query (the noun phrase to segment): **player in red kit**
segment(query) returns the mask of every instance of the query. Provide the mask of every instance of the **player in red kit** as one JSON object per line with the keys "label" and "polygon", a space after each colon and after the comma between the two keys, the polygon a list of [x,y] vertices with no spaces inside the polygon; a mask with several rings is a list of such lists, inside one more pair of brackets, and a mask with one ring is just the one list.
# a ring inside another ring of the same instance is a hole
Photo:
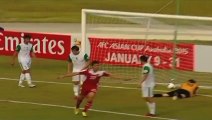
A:
{"label": "player in red kit", "polygon": [[77,100],[75,111],[75,114],[77,114],[79,113],[79,109],[80,105],[84,99],[85,98],[87,98],[87,103],[84,108],[82,112],[82,114],[85,118],[87,116],[87,112],[90,107],[91,109],[91,107],[93,103],[94,98],[98,89],[99,82],[101,77],[105,76],[106,77],[117,78],[119,79],[130,80],[130,78],[122,77],[113,75],[105,71],[99,70],[100,65],[99,61],[93,61],[91,64],[92,69],[81,70],[83,71],[70,73],[57,77],[60,78],[69,77],[77,75],[84,75],[86,76],[86,80],[84,81],[82,85],[81,92]]}

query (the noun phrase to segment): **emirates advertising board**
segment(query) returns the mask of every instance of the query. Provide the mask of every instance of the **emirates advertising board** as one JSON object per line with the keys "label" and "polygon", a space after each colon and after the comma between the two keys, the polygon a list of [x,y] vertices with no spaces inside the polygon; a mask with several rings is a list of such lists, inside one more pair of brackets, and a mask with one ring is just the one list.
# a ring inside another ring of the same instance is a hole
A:
{"label": "emirates advertising board", "polygon": [[71,40],[71,36],[69,35],[61,35],[51,34],[35,33],[21,32],[9,31],[5,31],[0,34],[0,55],[4,55],[11,56],[14,52],[16,47],[19,43],[23,42],[23,36],[26,34],[30,34],[32,37],[31,42],[33,45],[33,50],[37,57],[40,58],[54,59],[61,60],[65,60],[67,59],[70,52]]}
{"label": "emirates advertising board", "polygon": [[[172,69],[174,65],[176,69],[185,70],[193,71],[194,61],[194,44],[178,44],[175,46],[171,43],[167,42],[147,41],[141,40],[121,39],[101,38],[89,38],[90,44],[90,54],[91,60],[98,60],[104,63],[115,65],[132,66],[137,67],[142,66],[139,59],[140,55],[144,54],[150,56],[149,60],[156,68],[165,69]],[[0,55],[6,55],[10,56],[13,54],[16,47],[19,43],[23,41],[24,34],[30,34],[32,37],[31,41],[33,45],[34,52],[36,53],[37,57],[42,58],[62,60],[66,60],[70,52],[71,46],[71,35],[61,35],[51,34],[35,33],[19,32],[9,31],[5,31],[0,34]],[[175,48],[175,55],[173,52]],[[175,66],[173,63],[175,60]]]}

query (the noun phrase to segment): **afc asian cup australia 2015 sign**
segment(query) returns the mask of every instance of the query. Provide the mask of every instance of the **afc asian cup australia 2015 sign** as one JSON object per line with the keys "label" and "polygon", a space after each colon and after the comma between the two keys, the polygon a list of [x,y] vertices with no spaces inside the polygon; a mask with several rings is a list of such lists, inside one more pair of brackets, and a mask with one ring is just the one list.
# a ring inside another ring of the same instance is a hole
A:
{"label": "afc asian cup australia 2015 sign", "polygon": [[183,70],[193,70],[193,63],[194,59],[193,52],[193,44],[177,44],[175,48],[175,54],[174,51],[174,44],[170,42],[147,41],[142,40],[120,39],[97,38],[89,38],[89,40],[91,44],[91,59],[99,60],[103,63],[111,64],[116,65],[130,66],[134,66],[136,67],[141,66],[141,64],[139,59],[140,55],[147,55],[149,56],[149,60],[154,66],[154,67],[162,69],[169,69],[173,68],[173,62],[175,57],[175,68]]}

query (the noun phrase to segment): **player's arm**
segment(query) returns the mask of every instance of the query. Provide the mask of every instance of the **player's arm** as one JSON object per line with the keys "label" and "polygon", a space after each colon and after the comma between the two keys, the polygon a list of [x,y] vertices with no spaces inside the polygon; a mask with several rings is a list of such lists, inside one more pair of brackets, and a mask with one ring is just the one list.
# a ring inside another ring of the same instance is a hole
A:
{"label": "player's arm", "polygon": [[145,66],[143,70],[143,76],[141,81],[141,85],[145,80],[146,82],[148,75],[150,71],[150,68],[146,66]]}
{"label": "player's arm", "polygon": [[11,65],[14,66],[16,57],[17,57],[18,53],[21,49],[21,46],[19,44],[16,48],[16,49],[12,57]]}
{"label": "player's arm", "polygon": [[59,79],[67,77],[70,77],[83,74],[86,75],[88,71],[89,70],[83,70],[79,72],[73,72],[67,73],[56,78],[58,78]]}
{"label": "player's arm", "polygon": [[30,51],[31,54],[33,58],[36,58],[36,56],[33,50],[33,46]]}
{"label": "player's arm", "polygon": [[32,57],[35,58],[36,58],[36,56],[34,52],[31,52]]}
{"label": "player's arm", "polygon": [[145,80],[146,82],[146,79],[148,75],[149,74],[143,74],[143,77],[141,81],[141,85]]}
{"label": "player's arm", "polygon": [[200,87],[196,87],[194,91],[193,92],[194,97],[196,95],[199,88]]}
{"label": "player's arm", "polygon": [[81,74],[79,73],[81,72],[74,72],[72,73],[67,73],[58,77],[58,79],[64,78],[67,77],[71,77],[77,75]]}
{"label": "player's arm", "polygon": [[67,72],[68,73],[69,73],[73,71],[73,63],[70,57],[68,59]]}
{"label": "player's arm", "polygon": [[86,63],[84,67],[81,69],[83,70],[88,68],[91,62],[89,59],[87,62],[86,60]]}
{"label": "player's arm", "polygon": [[14,66],[16,57],[17,57],[18,52],[16,51],[15,51],[12,57],[11,65]]}

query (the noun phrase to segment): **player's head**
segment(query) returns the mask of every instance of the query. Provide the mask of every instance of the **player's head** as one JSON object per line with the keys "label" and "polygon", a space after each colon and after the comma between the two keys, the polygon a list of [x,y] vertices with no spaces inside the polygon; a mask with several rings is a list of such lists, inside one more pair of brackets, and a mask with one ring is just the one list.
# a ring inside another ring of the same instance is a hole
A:
{"label": "player's head", "polygon": [[[0,36],[4,37],[3,36],[4,28],[0,27]],[[1,40],[1,39],[0,38],[0,40]]]}
{"label": "player's head", "polygon": [[193,79],[189,79],[187,83],[190,85],[192,85],[196,84],[196,81]]}
{"label": "player's head", "polygon": [[191,83],[196,83],[196,80],[192,79],[189,79],[188,82]]}
{"label": "player's head", "polygon": [[3,36],[4,28],[0,27],[0,36]]}
{"label": "player's head", "polygon": [[144,55],[140,56],[140,61],[143,62],[147,62],[148,60],[148,56]]}
{"label": "player's head", "polygon": [[72,45],[71,51],[72,49],[72,53],[75,55],[78,55],[79,53],[79,47],[75,45],[73,47]]}
{"label": "player's head", "polygon": [[24,43],[27,44],[30,42],[31,36],[30,34],[25,34],[23,38],[24,38]]}
{"label": "player's head", "polygon": [[188,82],[192,83],[196,83],[197,82],[193,79],[189,79]]}
{"label": "player's head", "polygon": [[100,62],[96,60],[95,60],[91,62],[92,69],[95,71],[98,71],[100,66]]}
{"label": "player's head", "polygon": [[0,27],[0,32],[5,30],[4,29],[3,27]]}

